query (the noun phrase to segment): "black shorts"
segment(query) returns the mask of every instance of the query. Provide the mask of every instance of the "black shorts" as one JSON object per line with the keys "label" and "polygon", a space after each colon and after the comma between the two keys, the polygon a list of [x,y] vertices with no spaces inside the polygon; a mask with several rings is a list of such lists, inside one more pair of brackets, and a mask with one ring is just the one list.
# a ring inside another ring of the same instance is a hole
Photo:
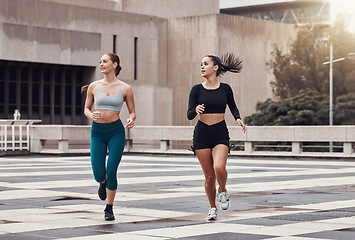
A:
{"label": "black shorts", "polygon": [[220,122],[212,125],[208,125],[200,121],[198,121],[195,127],[193,137],[193,150],[206,149],[210,148],[211,149],[220,144],[227,145],[225,146],[229,147],[229,134],[226,123],[224,120]]}

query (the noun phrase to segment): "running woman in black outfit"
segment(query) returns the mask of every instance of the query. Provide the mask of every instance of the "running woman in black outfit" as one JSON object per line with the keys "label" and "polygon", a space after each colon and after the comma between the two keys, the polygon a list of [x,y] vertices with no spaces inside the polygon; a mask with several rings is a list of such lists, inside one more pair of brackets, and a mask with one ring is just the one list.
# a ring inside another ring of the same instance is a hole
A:
{"label": "running woman in black outfit", "polygon": [[229,133],[224,118],[225,109],[227,104],[237,123],[245,133],[246,127],[239,114],[239,111],[235,103],[233,93],[230,86],[217,80],[217,77],[228,71],[238,73],[242,70],[241,61],[232,54],[227,54],[222,57],[222,62],[218,56],[208,55],[201,60],[201,74],[205,79],[204,83],[193,86],[190,92],[187,116],[189,120],[194,119],[198,114],[199,120],[195,126],[193,138],[193,148],[202,168],[205,178],[205,191],[210,204],[210,209],[207,218],[209,220],[217,220],[217,210],[215,201],[216,197],[216,179],[219,185],[218,194],[219,192],[219,204],[221,209],[227,210],[230,205],[229,194],[226,188],[227,176],[226,165],[229,149]]}

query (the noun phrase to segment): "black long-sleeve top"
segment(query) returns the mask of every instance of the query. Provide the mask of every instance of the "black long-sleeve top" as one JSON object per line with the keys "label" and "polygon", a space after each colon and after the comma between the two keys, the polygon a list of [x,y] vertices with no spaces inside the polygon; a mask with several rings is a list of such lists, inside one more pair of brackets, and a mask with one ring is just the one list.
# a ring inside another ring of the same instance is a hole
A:
{"label": "black long-sleeve top", "polygon": [[202,84],[198,84],[192,87],[189,97],[187,116],[188,119],[191,120],[195,118],[197,114],[196,111],[196,107],[199,105],[204,104],[205,109],[202,114],[211,113],[225,113],[226,106],[227,104],[232,114],[236,120],[241,118],[237,107],[234,99],[233,92],[231,88],[228,84],[224,83],[220,83],[220,86],[216,89],[208,89],[204,88]]}

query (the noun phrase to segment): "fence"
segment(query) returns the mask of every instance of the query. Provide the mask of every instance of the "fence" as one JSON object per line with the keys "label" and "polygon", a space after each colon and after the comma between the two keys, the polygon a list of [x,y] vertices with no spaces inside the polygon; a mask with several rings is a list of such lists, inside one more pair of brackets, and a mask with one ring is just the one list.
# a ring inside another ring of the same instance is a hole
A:
{"label": "fence", "polygon": [[34,123],[40,123],[42,120],[0,120],[0,151],[24,151],[22,150],[29,151],[30,149],[30,126]]}
{"label": "fence", "polygon": [[[355,135],[355,126],[248,126],[246,134],[242,132],[240,127],[232,126],[229,130],[231,142],[240,143],[240,150],[236,151],[232,151],[232,154],[239,155],[252,155],[305,156],[323,156],[346,157],[355,157],[354,151]],[[179,153],[183,152],[192,154],[188,149],[192,143],[193,126],[136,126],[132,129],[126,129],[126,143],[125,152],[166,153]],[[31,128],[31,152],[44,153],[89,153],[90,135],[90,126],[47,125],[33,125]],[[306,150],[307,144],[317,144],[321,143],[323,148],[329,149],[329,142],[333,142],[339,146],[338,152],[330,153],[326,150],[322,151],[316,150]],[[273,146],[280,147],[283,143],[288,143],[286,150],[282,151],[274,151]],[[261,151],[258,149],[262,146],[269,146],[268,150]],[[184,143],[183,146],[175,143]]]}

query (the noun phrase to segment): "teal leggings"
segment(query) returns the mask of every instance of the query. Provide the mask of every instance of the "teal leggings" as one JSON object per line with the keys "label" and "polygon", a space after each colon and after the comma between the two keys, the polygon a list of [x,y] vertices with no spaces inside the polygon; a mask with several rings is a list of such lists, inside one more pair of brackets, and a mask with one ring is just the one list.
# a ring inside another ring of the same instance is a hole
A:
{"label": "teal leggings", "polygon": [[[99,123],[93,122],[91,130],[91,144],[90,148],[91,154],[91,160],[92,168],[95,180],[100,183],[105,181],[107,179],[106,187],[112,191],[117,189],[117,171],[123,152],[125,144],[125,130],[123,125],[120,119],[116,121],[109,123]],[[107,149],[108,150],[108,154],[107,165],[106,162]]]}

